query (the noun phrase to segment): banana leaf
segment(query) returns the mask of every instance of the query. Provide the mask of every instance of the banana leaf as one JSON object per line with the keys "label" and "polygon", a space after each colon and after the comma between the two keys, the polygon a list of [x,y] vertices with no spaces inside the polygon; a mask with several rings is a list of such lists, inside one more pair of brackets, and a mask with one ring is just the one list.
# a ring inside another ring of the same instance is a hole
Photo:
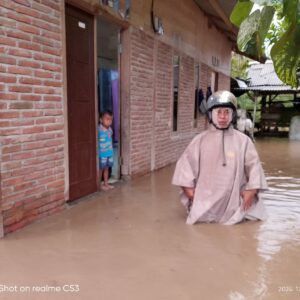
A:
{"label": "banana leaf", "polygon": [[270,6],[267,6],[262,9],[262,11],[258,10],[254,11],[251,15],[242,22],[239,31],[237,41],[238,47],[240,51],[245,52],[250,55],[256,56],[260,59],[264,54],[264,42],[266,35],[268,31],[273,18],[274,12],[275,12],[274,8]]}
{"label": "banana leaf", "polygon": [[299,84],[299,78],[297,78],[297,70],[300,65],[300,26],[294,22],[289,28],[287,32],[275,43],[271,50],[271,56],[274,66],[275,71],[278,77],[285,83],[293,87],[297,87]]}
{"label": "banana leaf", "polygon": [[235,25],[238,27],[240,27],[241,23],[248,17],[251,11],[254,4],[249,0],[239,0],[236,4],[230,16],[230,21]]}

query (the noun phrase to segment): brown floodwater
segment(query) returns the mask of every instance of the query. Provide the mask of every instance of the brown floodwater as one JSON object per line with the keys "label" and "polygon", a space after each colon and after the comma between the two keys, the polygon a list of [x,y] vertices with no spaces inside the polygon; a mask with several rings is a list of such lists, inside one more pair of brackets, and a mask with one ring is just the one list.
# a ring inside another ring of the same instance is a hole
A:
{"label": "brown floodwater", "polygon": [[217,224],[200,224],[192,226],[185,224],[186,214],[178,199],[178,189],[170,185],[174,165],[130,181],[117,184],[115,189],[105,193],[99,193],[83,199],[63,212],[35,223],[0,240],[0,299],[39,299],[131,300],[202,300],[227,299],[231,300],[258,299],[300,299],[300,142],[291,142],[287,139],[266,138],[257,140],[256,145],[266,173],[270,189],[263,195],[269,216],[265,222],[247,222],[232,226],[225,226]]}
{"label": "brown floodwater", "polygon": [[300,142],[290,141],[288,139],[268,138],[257,140],[256,146],[261,158],[266,175],[269,187],[269,191],[265,192],[263,196],[268,209],[269,218],[260,227],[258,238],[260,242],[258,249],[266,258],[272,259],[273,254],[279,251],[286,241],[294,242],[296,243],[300,241],[300,152]]}

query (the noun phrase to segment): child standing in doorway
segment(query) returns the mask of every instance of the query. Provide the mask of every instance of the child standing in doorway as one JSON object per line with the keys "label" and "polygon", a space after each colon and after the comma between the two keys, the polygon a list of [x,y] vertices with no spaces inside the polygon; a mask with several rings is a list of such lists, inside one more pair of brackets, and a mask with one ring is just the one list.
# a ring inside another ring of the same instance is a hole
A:
{"label": "child standing in doorway", "polygon": [[104,182],[101,189],[105,191],[115,188],[113,186],[108,184],[109,170],[113,165],[113,149],[112,138],[113,132],[111,128],[113,117],[112,111],[105,111],[100,114],[100,121],[98,133],[99,151],[99,155],[100,177],[102,181],[102,175]]}

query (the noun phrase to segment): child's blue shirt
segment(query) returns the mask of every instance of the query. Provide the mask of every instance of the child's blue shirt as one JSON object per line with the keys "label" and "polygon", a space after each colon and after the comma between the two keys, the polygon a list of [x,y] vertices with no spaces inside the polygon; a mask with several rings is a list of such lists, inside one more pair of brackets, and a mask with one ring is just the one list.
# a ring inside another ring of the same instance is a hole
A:
{"label": "child's blue shirt", "polygon": [[113,133],[111,128],[109,127],[108,129],[104,127],[104,126],[100,124],[98,130],[98,135],[99,153],[99,157],[112,157],[113,155],[112,132]]}

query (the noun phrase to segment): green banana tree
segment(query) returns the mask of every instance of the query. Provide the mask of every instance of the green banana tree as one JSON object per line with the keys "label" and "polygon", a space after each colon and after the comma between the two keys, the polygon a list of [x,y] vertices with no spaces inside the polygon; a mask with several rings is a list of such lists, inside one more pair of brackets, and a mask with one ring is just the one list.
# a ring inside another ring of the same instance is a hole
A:
{"label": "green banana tree", "polygon": [[[270,53],[274,66],[275,71],[280,79],[286,84],[295,87],[299,87],[300,55],[300,0],[238,0],[231,14],[230,18],[231,22],[239,28],[237,43],[239,50],[247,54],[261,58],[265,56],[265,46],[267,40],[272,48]],[[254,4],[260,5],[258,9],[253,10]]]}

